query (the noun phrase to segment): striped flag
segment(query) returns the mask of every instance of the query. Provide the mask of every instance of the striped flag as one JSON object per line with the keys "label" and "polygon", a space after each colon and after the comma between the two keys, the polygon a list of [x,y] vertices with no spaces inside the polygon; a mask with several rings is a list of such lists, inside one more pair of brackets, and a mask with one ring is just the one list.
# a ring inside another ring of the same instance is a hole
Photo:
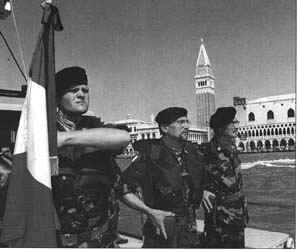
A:
{"label": "striped flag", "polygon": [[7,196],[7,201],[3,223],[3,230],[1,236],[1,241],[7,244],[11,247],[56,247],[56,227],[57,223],[56,216],[51,189],[51,168],[53,164],[57,164],[56,148],[57,138],[56,132],[55,103],[55,84],[54,31],[63,29],[57,8],[47,3],[43,8],[42,26],[32,60],[29,75],[27,91],[22,111],[18,129],[13,159],[13,170],[9,180],[9,184]]}

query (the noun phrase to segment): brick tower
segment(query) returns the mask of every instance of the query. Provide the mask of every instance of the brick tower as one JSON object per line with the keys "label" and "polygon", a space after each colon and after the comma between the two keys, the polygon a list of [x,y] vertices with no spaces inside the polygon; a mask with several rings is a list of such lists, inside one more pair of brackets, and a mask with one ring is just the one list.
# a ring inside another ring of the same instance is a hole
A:
{"label": "brick tower", "polygon": [[196,71],[194,79],[195,83],[196,96],[197,122],[197,127],[202,128],[208,128],[210,116],[215,112],[215,99],[214,82],[215,78],[213,72],[205,47],[203,43],[203,39],[201,39],[201,44],[196,64]]}

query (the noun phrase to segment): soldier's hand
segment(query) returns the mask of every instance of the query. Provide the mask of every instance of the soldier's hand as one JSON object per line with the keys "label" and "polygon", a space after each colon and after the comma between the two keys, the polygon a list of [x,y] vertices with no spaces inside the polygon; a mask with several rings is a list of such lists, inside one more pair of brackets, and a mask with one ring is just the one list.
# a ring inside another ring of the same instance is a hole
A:
{"label": "soldier's hand", "polygon": [[150,218],[155,226],[157,230],[157,234],[161,234],[165,239],[167,239],[167,235],[166,233],[164,221],[166,217],[171,216],[175,216],[175,214],[171,212],[167,211],[159,210],[155,209],[151,209],[149,215]]}
{"label": "soldier's hand", "polygon": [[211,212],[211,211],[213,207],[213,202],[211,201],[215,199],[215,195],[213,193],[206,190],[204,190],[203,193],[203,198],[202,200],[204,208],[206,209],[208,213]]}

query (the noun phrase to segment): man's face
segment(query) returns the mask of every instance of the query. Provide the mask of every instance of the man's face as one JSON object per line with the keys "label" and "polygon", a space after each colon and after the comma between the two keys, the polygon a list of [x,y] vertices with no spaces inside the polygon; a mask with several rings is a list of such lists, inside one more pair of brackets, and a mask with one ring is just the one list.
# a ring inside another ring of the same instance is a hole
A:
{"label": "man's face", "polygon": [[232,123],[231,121],[231,123],[227,125],[226,129],[224,130],[224,134],[231,137],[236,138],[237,136],[239,124],[239,121],[235,119],[234,119]]}
{"label": "man's face", "polygon": [[189,121],[187,118],[188,117],[181,117],[167,126],[161,126],[161,128],[163,131],[165,133],[173,137],[179,138],[185,140],[187,140],[189,127],[190,122]]}
{"label": "man's face", "polygon": [[85,85],[81,84],[83,85],[78,85],[66,91],[64,95],[61,98],[60,103],[60,107],[62,111],[68,114],[76,115],[80,115],[86,112],[87,112],[89,105],[89,88]]}

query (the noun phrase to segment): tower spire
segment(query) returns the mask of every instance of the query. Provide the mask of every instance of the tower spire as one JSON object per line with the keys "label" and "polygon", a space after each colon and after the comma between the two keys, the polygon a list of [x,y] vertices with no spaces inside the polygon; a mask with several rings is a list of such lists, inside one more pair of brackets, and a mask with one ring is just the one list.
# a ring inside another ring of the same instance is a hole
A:
{"label": "tower spire", "polygon": [[203,41],[204,43],[204,39],[202,37],[201,39],[201,43],[197,59],[196,64],[196,73],[195,78],[209,76],[213,78],[214,78],[213,72],[212,70],[210,61],[205,47]]}
{"label": "tower spire", "polygon": [[206,49],[203,42],[204,42],[203,38],[201,38],[201,43],[199,51],[196,65],[197,67],[200,66],[211,66],[211,64],[209,58],[207,54]]}
{"label": "tower spire", "polygon": [[197,127],[204,128],[208,127],[208,123],[211,115],[215,112],[215,98],[214,83],[215,79],[209,58],[206,51],[203,38],[201,38],[201,43],[196,64],[196,70],[194,79],[195,81],[196,98],[197,106]]}

